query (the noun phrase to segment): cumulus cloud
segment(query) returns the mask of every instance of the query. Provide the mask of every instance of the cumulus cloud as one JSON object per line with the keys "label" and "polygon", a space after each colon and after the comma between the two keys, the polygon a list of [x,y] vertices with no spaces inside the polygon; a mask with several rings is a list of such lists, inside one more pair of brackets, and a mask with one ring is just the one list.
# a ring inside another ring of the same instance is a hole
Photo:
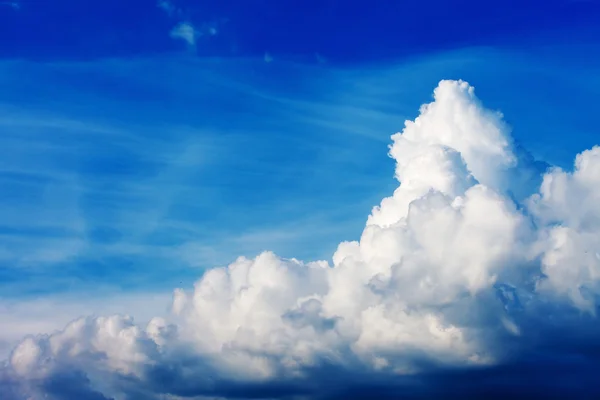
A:
{"label": "cumulus cloud", "polygon": [[140,327],[128,316],[77,319],[55,334],[27,337],[14,350],[0,372],[0,383],[7,398],[96,399],[265,398],[383,398],[401,395],[405,398],[440,397],[480,398],[491,395],[566,395],[583,386],[591,397],[600,392],[593,373],[600,360],[592,349],[600,328],[595,316],[600,284],[600,147],[578,154],[573,171],[547,169],[513,141],[501,114],[485,108],[466,81],[441,81],[434,92],[434,101],[421,107],[420,115],[391,138],[390,155],[396,162],[395,175],[400,184],[393,194],[374,208],[358,241],[341,242],[331,261],[303,262],[266,252],[253,259],[240,258],[229,266],[208,270],[188,293],[178,288],[174,293],[171,313]]}

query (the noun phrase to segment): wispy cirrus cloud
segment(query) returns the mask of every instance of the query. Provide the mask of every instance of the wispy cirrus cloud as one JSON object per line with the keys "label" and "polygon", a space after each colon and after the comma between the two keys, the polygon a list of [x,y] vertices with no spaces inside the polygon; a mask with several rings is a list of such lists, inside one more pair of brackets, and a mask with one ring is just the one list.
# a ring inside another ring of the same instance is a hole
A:
{"label": "wispy cirrus cloud", "polygon": [[[587,116],[563,115],[564,120],[535,113],[518,117],[525,103],[554,108],[549,97],[535,97],[535,91],[511,100],[483,74],[482,59],[505,64],[503,85],[511,86],[511,76],[536,69],[536,63],[512,54],[510,63],[501,53],[456,53],[435,60],[371,71],[335,70],[280,63],[267,66],[266,75],[276,68],[281,81],[261,87],[247,71],[261,71],[265,63],[241,62],[239,66],[198,60],[198,65],[177,65],[178,74],[176,81],[156,71],[167,71],[176,67],[167,61],[146,60],[92,64],[51,65],[42,72],[31,64],[10,62],[3,64],[5,96],[0,114],[2,129],[2,184],[4,192],[13,194],[2,199],[3,245],[0,257],[7,266],[74,264],[108,252],[125,259],[102,266],[129,264],[132,254],[163,254],[162,261],[174,255],[164,248],[207,241],[218,250],[215,260],[232,261],[238,254],[226,248],[227,238],[272,231],[274,226],[291,226],[305,218],[307,210],[319,209],[325,226],[339,198],[353,199],[335,221],[344,219],[358,229],[361,217],[391,183],[385,172],[389,161],[376,155],[385,152],[385,134],[401,123],[417,105],[413,99],[442,70],[471,77],[509,113],[524,121],[516,136],[539,154],[559,165],[568,166],[565,156],[546,155],[540,142],[533,142],[524,134],[551,120],[543,129],[560,142],[560,132],[582,123]],[[279,245],[266,240],[254,247],[245,246],[244,254],[271,249],[288,256],[312,259],[320,257],[351,230],[340,227],[314,240],[326,245],[318,250],[312,245],[298,246],[295,238]],[[30,78],[41,82],[22,106],[5,104],[21,86],[18,79],[23,69],[28,69]],[[586,76],[586,70],[568,75],[574,103],[593,90],[589,79],[577,87],[574,76]],[[94,74],[125,88],[127,97],[114,99],[114,93],[92,80],[82,81],[85,74]],[[49,79],[58,74],[68,74],[79,86],[58,86]],[[301,89],[292,95],[282,90],[287,80],[302,82]],[[542,76],[553,77],[556,85],[561,85],[560,71],[547,68]],[[295,231],[312,232],[311,224],[297,224]],[[155,105],[169,97],[171,106],[164,109]],[[574,144],[563,142],[560,151],[574,150]],[[52,99],[56,90],[64,94],[60,103]],[[593,135],[579,136],[590,147]],[[365,155],[360,164],[353,161],[357,152]],[[119,270],[109,267],[107,278]],[[238,99],[254,99],[242,104]]]}
{"label": "wispy cirrus cloud", "polygon": [[[214,261],[227,264],[241,253],[250,256],[271,247],[281,253],[313,258],[323,255],[323,248],[315,248],[309,243],[315,239],[332,249],[340,230],[321,229],[319,235],[305,235],[328,218],[344,218],[327,212],[330,200],[309,195],[315,184],[322,186],[314,178],[317,170],[330,170],[331,163],[343,163],[352,155],[349,151],[328,155],[331,144],[316,145],[303,140],[301,132],[311,126],[315,129],[332,129],[302,116],[309,104],[300,105],[280,97],[258,93],[229,79],[218,66],[204,65],[202,76],[196,76],[196,67],[184,68],[176,85],[163,85],[164,79],[142,73],[152,61],[141,60],[132,63],[49,65],[43,73],[32,64],[9,62],[3,65],[6,90],[0,111],[1,143],[0,183],[6,196],[2,198],[0,234],[3,238],[0,252],[6,293],[26,295],[46,290],[75,290],[86,287],[90,274],[109,284],[141,285],[139,275],[144,265],[158,273],[171,265],[174,280],[178,281],[191,274],[182,270],[194,259],[194,266],[207,267]],[[98,74],[125,87],[130,99],[112,100],[113,93],[90,81],[79,83],[77,91],[68,86],[57,88],[49,77],[66,72],[74,81],[87,74]],[[12,89],[19,90],[20,84],[13,79],[23,67],[31,70],[29,76],[40,81],[36,94],[21,106],[7,103]],[[314,169],[304,170],[300,164],[302,155],[294,155],[281,165],[272,137],[279,137],[279,143],[311,156]],[[269,125],[291,117],[299,120],[298,132],[286,138],[280,135],[280,126]],[[254,97],[254,112],[264,116],[259,120],[245,113],[236,99],[240,95]],[[356,208],[367,210],[372,202],[367,197],[342,210],[342,215],[355,214]],[[199,243],[211,248],[210,254],[193,256],[182,250]],[[323,209],[318,216],[304,222],[304,211],[317,201]],[[166,97],[178,98],[170,102],[174,108],[163,110],[152,101]],[[334,172],[319,172],[319,179],[336,180]],[[294,231],[293,237],[278,234],[272,227],[278,221],[280,232]],[[52,100],[54,90],[62,92],[62,102]],[[207,92],[192,90],[190,84],[203,86]],[[237,243],[235,252],[225,245],[232,240]],[[358,186],[372,186],[376,181],[366,180]],[[255,204],[253,213],[247,213],[247,204]],[[227,113],[236,112],[242,117],[228,118]],[[230,102],[231,107],[221,108],[222,102]],[[102,108],[103,116],[98,117],[95,110]],[[343,184],[339,190],[355,190]],[[360,226],[359,218],[353,218],[354,224]],[[45,288],[37,284],[45,279]]]}

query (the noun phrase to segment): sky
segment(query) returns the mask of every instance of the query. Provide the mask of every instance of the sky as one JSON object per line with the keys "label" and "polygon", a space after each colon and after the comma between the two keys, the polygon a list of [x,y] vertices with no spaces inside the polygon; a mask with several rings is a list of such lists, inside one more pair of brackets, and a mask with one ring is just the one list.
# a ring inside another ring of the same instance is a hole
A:
{"label": "sky", "polygon": [[296,399],[481,397],[493,392],[503,396],[594,398],[600,391],[592,372],[599,367],[596,312],[600,293],[600,152],[596,106],[600,95],[600,3],[596,0],[500,1],[272,1],[132,1],[0,1],[0,388],[10,399],[128,399],[291,398]]}

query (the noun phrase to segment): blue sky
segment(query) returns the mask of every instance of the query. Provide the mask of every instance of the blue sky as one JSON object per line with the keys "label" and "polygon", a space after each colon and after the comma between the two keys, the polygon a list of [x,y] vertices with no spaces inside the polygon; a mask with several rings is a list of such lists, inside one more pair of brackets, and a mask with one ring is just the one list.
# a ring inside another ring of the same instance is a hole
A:
{"label": "blue sky", "polygon": [[[600,15],[594,2],[503,3],[491,7],[476,3],[437,3],[435,8],[414,3],[382,2],[375,8],[362,3],[300,2],[249,4],[242,2],[171,3],[172,12],[151,1],[123,2],[22,2],[0,8],[3,33],[0,42],[3,213],[1,230],[5,243],[0,282],[4,296],[36,295],[41,291],[90,291],[90,287],[141,288],[157,285],[169,291],[174,283],[197,276],[199,268],[231,261],[240,254],[251,255],[265,249],[304,259],[329,258],[340,239],[355,239],[370,208],[395,187],[385,155],[388,140],[429,96],[430,90],[440,78],[462,78],[472,83],[491,108],[501,109],[510,124],[519,128],[513,134],[540,158],[563,167],[571,165],[573,154],[594,144],[595,115],[587,110],[598,94],[595,16]],[[183,20],[197,27],[215,26],[216,34],[199,34],[193,49],[168,33]]]}
{"label": "blue sky", "polygon": [[[598,143],[597,108],[600,86],[600,3],[594,0],[502,1],[318,1],[133,1],[17,0],[0,2],[0,305],[0,314],[29,321],[38,318],[33,310],[40,301],[54,302],[65,309],[60,325],[82,313],[104,312],[106,296],[167,296],[175,286],[190,287],[206,268],[224,265],[243,255],[251,257],[264,250],[304,260],[330,259],[340,241],[358,239],[371,208],[396,188],[392,160],[387,156],[389,137],[417,115],[419,105],[431,100],[431,91],[441,79],[463,79],[471,83],[489,108],[501,110],[514,130],[512,135],[539,159],[570,169],[575,154]],[[65,306],[75,298],[87,299],[79,309]],[[52,320],[38,330],[57,328]]]}
{"label": "blue sky", "polygon": [[178,1],[168,11],[153,1],[139,0],[128,1],[78,2],[63,0],[40,2],[23,0],[4,2],[2,40],[3,53],[10,57],[25,57],[38,59],[96,59],[100,57],[124,57],[165,54],[178,48],[164,32],[171,29],[177,19],[194,23],[197,29],[204,30],[214,27],[218,33],[200,41],[197,52],[204,56],[243,57],[263,55],[266,51],[291,57],[314,57],[315,52],[334,60],[347,63],[371,61],[375,59],[395,59],[416,54],[482,44],[489,45],[523,44],[523,39],[541,32],[549,36],[558,32],[565,39],[564,31],[577,29],[581,40],[590,39],[586,29],[592,29],[597,19],[597,2],[586,0],[549,0],[544,2],[507,0],[492,4],[467,0],[430,2],[425,5],[419,2],[383,0],[373,4],[362,1],[295,1],[277,2],[268,0],[245,2],[232,0],[216,2]]}

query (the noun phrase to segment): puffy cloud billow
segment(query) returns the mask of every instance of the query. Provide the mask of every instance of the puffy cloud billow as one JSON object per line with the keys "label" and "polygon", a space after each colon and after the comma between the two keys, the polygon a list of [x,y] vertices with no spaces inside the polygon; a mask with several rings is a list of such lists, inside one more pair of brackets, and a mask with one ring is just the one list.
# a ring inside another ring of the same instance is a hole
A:
{"label": "puffy cloud billow", "polygon": [[14,350],[0,371],[0,390],[4,399],[140,399],[241,398],[345,399],[360,398],[471,398],[518,397],[599,398],[600,389],[596,375],[600,365],[600,325],[596,316],[600,291],[600,146],[577,154],[572,172],[538,163],[513,141],[501,114],[484,108],[466,81],[441,81],[434,93],[434,101],[421,107],[420,115],[391,138],[390,154],[396,161],[397,190],[372,210],[359,241],[341,243],[330,261],[306,263],[265,252],[254,259],[240,258],[227,267],[208,270],[189,292],[175,290],[171,314],[140,327],[126,315],[75,320],[58,333],[25,338]]}

